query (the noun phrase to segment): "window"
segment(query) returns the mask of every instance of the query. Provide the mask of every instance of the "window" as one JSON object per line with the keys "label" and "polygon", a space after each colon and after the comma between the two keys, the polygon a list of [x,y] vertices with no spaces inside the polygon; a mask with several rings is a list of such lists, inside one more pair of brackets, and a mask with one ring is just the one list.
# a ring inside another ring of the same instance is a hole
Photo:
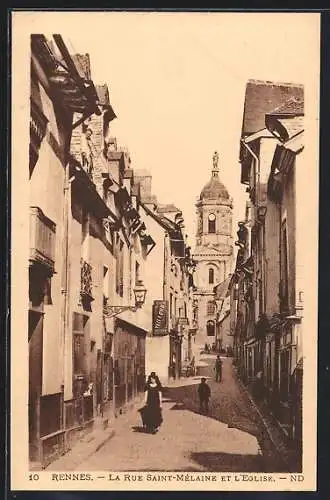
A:
{"label": "window", "polygon": [[173,312],[173,295],[174,294],[170,293],[170,318],[172,318]]}
{"label": "window", "polygon": [[214,284],[214,270],[213,268],[209,268],[209,284]]}
{"label": "window", "polygon": [[215,314],[215,302],[213,301],[208,301],[207,306],[207,315],[211,315]]}
{"label": "window", "polygon": [[207,335],[210,336],[214,336],[215,334],[215,326],[213,321],[208,321],[206,325]]}
{"label": "window", "polygon": [[208,217],[208,232],[211,233],[215,233],[216,227],[216,218],[215,214],[211,213],[210,213]]}
{"label": "window", "polygon": [[86,383],[88,382],[86,378],[87,373],[86,358],[86,332],[88,325],[88,316],[82,315],[83,314],[74,313],[73,318],[73,378],[74,376],[73,384],[73,391],[76,396],[81,395],[86,387]]}
{"label": "window", "polygon": [[107,302],[109,297],[109,276],[108,269],[105,265],[103,268],[103,298],[104,304],[105,306]]}
{"label": "window", "polygon": [[123,263],[124,265],[123,258],[124,258],[123,253],[123,248],[124,244],[118,237],[116,249],[117,247],[116,253],[117,251],[116,260],[116,293],[121,297],[123,297]]}
{"label": "window", "polygon": [[291,357],[291,353],[290,349],[284,349],[280,354],[280,399],[284,402],[288,401],[289,396],[290,382],[290,373]]}

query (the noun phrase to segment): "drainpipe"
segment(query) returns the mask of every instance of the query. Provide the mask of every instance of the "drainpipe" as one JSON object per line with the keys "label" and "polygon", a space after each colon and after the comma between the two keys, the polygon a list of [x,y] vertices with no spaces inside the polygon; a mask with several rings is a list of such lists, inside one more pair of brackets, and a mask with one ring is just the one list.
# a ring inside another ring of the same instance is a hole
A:
{"label": "drainpipe", "polygon": [[64,209],[63,213],[64,231],[64,244],[63,267],[64,278],[62,288],[63,301],[62,318],[62,353],[63,365],[62,382],[63,390],[65,390],[66,370],[66,361],[67,343],[69,319],[69,308],[70,270],[69,247],[69,216],[71,197],[71,184],[75,177],[69,177],[70,162],[67,160],[65,168],[64,198]]}
{"label": "drainpipe", "polygon": [[255,181],[256,187],[256,205],[258,208],[260,199],[259,193],[260,185],[260,161],[259,157],[255,154],[248,144],[245,142],[243,138],[241,138],[241,142],[254,159],[255,159],[256,163],[256,177]]}
{"label": "drainpipe", "polygon": [[[258,209],[259,205],[261,196],[260,195],[260,160],[258,157],[249,146],[249,145],[245,143],[243,139],[240,139],[246,148],[253,157],[255,159],[257,168],[256,171],[256,206]],[[262,264],[261,271],[262,269],[262,274],[263,296],[262,304],[263,310],[263,314],[266,310],[266,306],[265,279],[265,270],[264,268],[266,259],[265,254],[265,227],[263,223],[261,234],[262,240]]]}

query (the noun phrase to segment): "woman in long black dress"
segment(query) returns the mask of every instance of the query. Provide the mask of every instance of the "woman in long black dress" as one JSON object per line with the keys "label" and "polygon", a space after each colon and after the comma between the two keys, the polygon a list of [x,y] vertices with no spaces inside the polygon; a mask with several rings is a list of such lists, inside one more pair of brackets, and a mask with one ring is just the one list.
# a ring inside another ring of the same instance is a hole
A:
{"label": "woman in long black dress", "polygon": [[146,383],[145,392],[145,406],[142,410],[142,417],[144,426],[148,432],[155,433],[157,432],[163,420],[162,417],[162,387],[160,381],[154,371],[149,376]]}

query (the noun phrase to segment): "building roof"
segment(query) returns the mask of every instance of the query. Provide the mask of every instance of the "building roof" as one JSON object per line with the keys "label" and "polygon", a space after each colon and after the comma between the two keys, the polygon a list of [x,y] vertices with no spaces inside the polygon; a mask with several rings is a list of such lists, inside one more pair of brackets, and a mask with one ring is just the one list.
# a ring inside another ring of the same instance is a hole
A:
{"label": "building roof", "polygon": [[282,105],[265,115],[265,124],[269,131],[274,135],[282,142],[286,142],[304,130],[304,102],[302,98],[291,97]]}
{"label": "building roof", "polygon": [[219,180],[218,176],[212,176],[210,180],[203,188],[200,194],[200,199],[208,199],[212,200],[219,199],[229,199],[230,197],[228,192],[226,188],[223,183]]}
{"label": "building roof", "polygon": [[280,83],[267,81],[253,80],[249,80],[246,87],[242,129],[242,137],[255,133],[264,128],[265,115],[287,103],[290,98],[295,98],[299,100],[303,100],[304,93],[304,89],[303,85],[288,83]]}
{"label": "building roof", "polygon": [[219,324],[221,324],[225,319],[229,317],[230,313],[230,310],[228,310],[224,313],[223,317],[221,317],[218,321]]}
{"label": "building roof", "polygon": [[283,119],[279,119],[278,122],[284,127],[287,132],[287,140],[302,132],[304,129],[304,117],[295,117]]}
{"label": "building roof", "polygon": [[136,169],[134,172],[136,178],[141,177],[151,177],[151,175],[150,171],[143,169]]}
{"label": "building roof", "polygon": [[134,183],[131,190],[131,194],[134,196],[140,196],[140,185],[138,183]]}
{"label": "building roof", "polygon": [[231,280],[231,274],[229,277],[225,279],[225,280],[214,287],[215,297],[217,299],[224,299],[229,293],[229,287]]}
{"label": "building roof", "polygon": [[143,207],[147,214],[149,215],[162,227],[172,235],[176,235],[181,234],[181,230],[179,226],[174,222],[169,219],[163,215],[160,214],[156,211],[158,210],[154,211],[151,210],[142,202]]}
{"label": "building roof", "polygon": [[292,138],[287,141],[284,145],[286,149],[288,149],[296,153],[302,150],[304,146],[304,131],[301,131],[301,132],[297,134]]}
{"label": "building roof", "polygon": [[91,78],[91,74],[90,57],[88,53],[84,54],[77,54],[79,53],[71,55],[71,57],[76,67],[80,77],[84,79],[90,80]]}
{"label": "building roof", "polygon": [[125,169],[124,173],[124,177],[125,179],[129,178],[133,178],[134,177],[133,170],[129,168],[127,169]]}
{"label": "building roof", "polygon": [[222,248],[217,249],[213,246],[207,245],[196,245],[193,251],[193,255],[207,257],[205,256],[216,257],[223,256],[224,252]]}
{"label": "building roof", "polygon": [[304,102],[303,98],[291,97],[282,105],[273,110],[270,114],[275,115],[285,116],[288,115],[296,115],[294,116],[304,115]]}
{"label": "building roof", "polygon": [[159,204],[157,207],[157,212],[160,213],[169,213],[173,212],[176,213],[181,211],[173,204]]}
{"label": "building roof", "polygon": [[248,136],[244,141],[247,145],[248,144],[262,138],[265,138],[272,137],[272,133],[266,128],[265,128],[261,130]]}

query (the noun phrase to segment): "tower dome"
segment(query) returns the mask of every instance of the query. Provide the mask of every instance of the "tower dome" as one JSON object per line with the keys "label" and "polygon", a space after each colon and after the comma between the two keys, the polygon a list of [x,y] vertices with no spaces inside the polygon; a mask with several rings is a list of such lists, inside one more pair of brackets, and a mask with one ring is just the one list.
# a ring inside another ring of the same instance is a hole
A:
{"label": "tower dome", "polygon": [[216,177],[212,177],[210,181],[205,185],[200,194],[200,199],[217,199],[221,198],[224,199],[229,199],[229,194],[226,188],[222,182]]}
{"label": "tower dome", "polygon": [[230,197],[228,192],[226,188],[223,183],[219,179],[219,171],[218,164],[219,156],[216,151],[213,156],[213,163],[212,176],[209,182],[205,185],[200,194],[200,199],[208,199],[212,200],[223,199],[229,199]]}

